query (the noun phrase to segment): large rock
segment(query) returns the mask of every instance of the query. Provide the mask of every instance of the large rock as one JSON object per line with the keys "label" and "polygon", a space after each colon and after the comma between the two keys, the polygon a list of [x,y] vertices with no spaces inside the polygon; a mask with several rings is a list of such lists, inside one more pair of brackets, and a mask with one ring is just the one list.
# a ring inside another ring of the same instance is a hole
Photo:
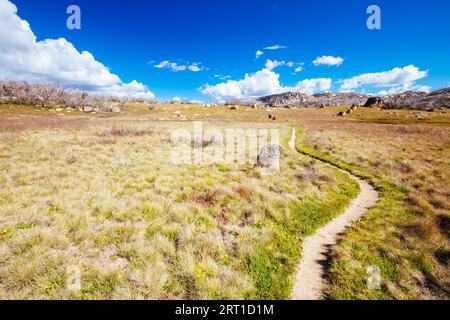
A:
{"label": "large rock", "polygon": [[369,108],[378,108],[382,109],[384,107],[384,103],[382,98],[378,97],[372,97],[368,99],[364,105],[364,107]]}
{"label": "large rock", "polygon": [[282,148],[279,144],[273,144],[269,145],[266,145],[262,147],[258,155],[256,165],[261,167],[272,168],[278,168],[279,164],[280,156]]}
{"label": "large rock", "polygon": [[95,110],[94,106],[88,105],[83,107],[83,111],[89,113],[94,112],[94,108]]}

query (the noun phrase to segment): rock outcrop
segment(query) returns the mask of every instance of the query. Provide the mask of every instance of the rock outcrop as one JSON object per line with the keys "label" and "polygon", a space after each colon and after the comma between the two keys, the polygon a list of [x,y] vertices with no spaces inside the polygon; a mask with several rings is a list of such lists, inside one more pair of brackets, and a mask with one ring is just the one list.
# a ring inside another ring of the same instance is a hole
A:
{"label": "rock outcrop", "polygon": [[350,93],[328,93],[311,95],[298,92],[288,92],[280,94],[273,95],[257,98],[252,104],[261,107],[295,108],[318,108],[328,106],[357,105],[361,105],[365,103],[369,97],[366,95]]}
{"label": "rock outcrop", "polygon": [[423,92],[413,92],[409,91],[403,93],[390,95],[382,97],[372,97],[367,100],[365,107],[389,109],[409,109],[431,111],[443,108],[450,108],[450,88],[446,88],[429,93]]}
{"label": "rock outcrop", "polygon": [[266,145],[262,147],[258,155],[256,165],[262,167],[271,168],[275,168],[279,167],[280,155],[282,148],[280,145],[276,144],[272,144],[270,145]]}
{"label": "rock outcrop", "polygon": [[382,99],[379,97],[370,97],[366,102],[364,105],[364,107],[373,108],[378,108],[382,109],[384,107],[384,103]]}
{"label": "rock outcrop", "polygon": [[289,92],[261,97],[257,98],[250,102],[251,107],[259,108],[268,108],[272,107],[279,108],[319,108],[329,106],[362,105],[366,107],[385,109],[398,109],[435,110],[443,108],[450,108],[450,88],[446,88],[429,93],[423,92],[412,92],[410,91],[398,94],[394,94],[380,97],[361,94],[349,93],[327,93],[311,95],[298,92]]}

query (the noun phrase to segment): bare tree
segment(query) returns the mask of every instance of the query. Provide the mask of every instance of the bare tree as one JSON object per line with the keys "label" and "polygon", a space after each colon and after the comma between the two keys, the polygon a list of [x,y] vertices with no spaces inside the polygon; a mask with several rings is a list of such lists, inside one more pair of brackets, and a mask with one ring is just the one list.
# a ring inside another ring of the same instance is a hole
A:
{"label": "bare tree", "polygon": [[92,95],[75,89],[66,89],[48,84],[30,84],[26,82],[0,81],[0,103],[4,102],[16,104],[33,105],[48,108],[56,106],[77,109],[87,107],[90,109],[100,111],[115,111],[124,109],[129,100],[126,98],[112,97]]}

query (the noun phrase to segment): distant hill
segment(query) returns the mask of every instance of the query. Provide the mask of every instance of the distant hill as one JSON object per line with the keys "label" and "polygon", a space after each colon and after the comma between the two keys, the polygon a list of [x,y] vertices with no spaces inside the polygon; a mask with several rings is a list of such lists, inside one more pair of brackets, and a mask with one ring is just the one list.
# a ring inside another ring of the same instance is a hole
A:
{"label": "distant hill", "polygon": [[328,93],[311,95],[298,92],[289,92],[261,97],[257,98],[252,101],[253,105],[260,107],[293,108],[316,108],[328,106],[357,105],[363,105],[367,107],[375,107],[389,109],[405,109],[432,110],[440,108],[450,108],[450,88],[446,88],[429,93],[423,92],[407,92],[380,97],[376,97],[368,95],[351,93]]}
{"label": "distant hill", "polygon": [[450,88],[446,88],[429,93],[423,92],[407,92],[380,97],[373,97],[368,100],[365,105],[367,107],[379,107],[385,109],[404,109],[427,110],[433,110],[441,108],[450,108]]}
{"label": "distant hill", "polygon": [[350,93],[328,93],[311,95],[298,92],[285,92],[287,93],[277,94],[258,98],[253,102],[258,106],[263,107],[300,108],[316,108],[324,106],[336,106],[341,105],[364,104],[370,96],[366,95]]}

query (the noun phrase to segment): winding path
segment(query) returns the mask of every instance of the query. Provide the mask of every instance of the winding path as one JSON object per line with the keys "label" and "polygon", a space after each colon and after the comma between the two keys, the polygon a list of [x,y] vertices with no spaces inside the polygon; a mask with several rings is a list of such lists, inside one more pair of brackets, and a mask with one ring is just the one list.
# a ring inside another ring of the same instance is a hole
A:
{"label": "winding path", "polygon": [[[361,190],[357,198],[355,198],[348,209],[342,214],[334,219],[326,225],[317,230],[315,234],[304,239],[303,244],[301,261],[298,266],[297,271],[294,288],[292,296],[293,300],[318,300],[323,298],[323,289],[325,281],[324,277],[326,272],[327,255],[336,243],[339,235],[343,233],[346,228],[364,216],[370,207],[372,207],[379,199],[378,194],[374,188],[367,182],[335,166],[339,170],[348,173],[359,185]],[[292,136],[289,145],[290,148],[295,150],[296,132],[293,128]]]}

